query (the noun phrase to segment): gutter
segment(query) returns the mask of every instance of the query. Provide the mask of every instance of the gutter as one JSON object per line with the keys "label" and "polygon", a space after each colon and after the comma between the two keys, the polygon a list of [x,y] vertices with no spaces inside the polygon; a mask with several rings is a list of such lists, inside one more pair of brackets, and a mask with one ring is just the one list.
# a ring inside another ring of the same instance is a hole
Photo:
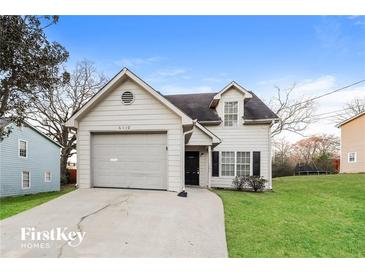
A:
{"label": "gutter", "polygon": [[243,120],[243,124],[271,124],[271,125],[279,121],[281,119],[277,118],[260,119],[244,119],[242,116]]}

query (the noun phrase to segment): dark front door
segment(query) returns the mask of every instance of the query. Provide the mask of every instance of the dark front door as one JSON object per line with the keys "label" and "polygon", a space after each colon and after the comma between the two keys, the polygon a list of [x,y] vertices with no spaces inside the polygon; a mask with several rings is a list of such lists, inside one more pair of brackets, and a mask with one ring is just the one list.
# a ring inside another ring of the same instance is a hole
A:
{"label": "dark front door", "polygon": [[199,185],[199,152],[193,152],[187,151],[189,152],[185,152],[185,184],[188,185]]}

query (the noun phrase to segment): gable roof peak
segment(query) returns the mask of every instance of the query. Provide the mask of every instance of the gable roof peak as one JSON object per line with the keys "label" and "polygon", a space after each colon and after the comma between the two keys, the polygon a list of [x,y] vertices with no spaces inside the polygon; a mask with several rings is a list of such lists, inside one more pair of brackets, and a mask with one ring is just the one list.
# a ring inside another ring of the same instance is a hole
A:
{"label": "gable roof peak", "polygon": [[236,82],[234,81],[232,81],[228,84],[220,91],[214,96],[211,102],[209,107],[211,108],[215,108],[219,101],[220,101],[222,94],[229,90],[230,88],[234,87],[239,91],[244,94],[244,97],[247,98],[252,98],[252,96],[251,92],[240,85]]}
{"label": "gable roof peak", "polygon": [[161,93],[157,91],[153,88],[147,83],[126,67],[125,67],[120,71],[105,85],[76,112],[69,119],[66,123],[66,127],[71,127],[78,128],[78,120],[81,116],[81,115],[86,113],[102,99],[104,94],[107,94],[123,77],[127,77],[136,83],[140,86],[155,98],[175,113],[182,118],[183,124],[192,124],[192,119],[187,115],[166,99]]}

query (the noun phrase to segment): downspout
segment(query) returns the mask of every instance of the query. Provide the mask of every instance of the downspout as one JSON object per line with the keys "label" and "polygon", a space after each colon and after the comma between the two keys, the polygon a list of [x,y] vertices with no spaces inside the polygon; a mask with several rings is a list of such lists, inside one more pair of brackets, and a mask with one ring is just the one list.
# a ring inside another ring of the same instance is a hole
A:
{"label": "downspout", "polygon": [[191,130],[184,132],[183,131],[182,149],[182,182],[183,184],[182,191],[177,195],[183,197],[187,197],[187,194],[185,190],[185,136],[193,132],[197,121],[197,119],[194,119],[193,122],[193,126]]}

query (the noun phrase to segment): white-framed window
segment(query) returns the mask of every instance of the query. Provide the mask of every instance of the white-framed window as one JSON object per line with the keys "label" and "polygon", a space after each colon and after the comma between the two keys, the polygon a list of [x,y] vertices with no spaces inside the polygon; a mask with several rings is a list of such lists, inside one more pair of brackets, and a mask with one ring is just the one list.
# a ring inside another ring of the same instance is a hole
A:
{"label": "white-framed window", "polygon": [[357,159],[357,153],[355,152],[349,152],[348,155],[348,163],[356,163]]}
{"label": "white-framed window", "polygon": [[24,140],[20,140],[19,138],[18,145],[18,156],[21,158],[27,158],[28,156],[28,142]]}
{"label": "white-framed window", "polygon": [[221,154],[221,176],[231,177],[236,176],[250,176],[251,174],[251,152],[243,151],[222,151]]}
{"label": "white-framed window", "polygon": [[238,101],[232,101],[230,102],[224,102],[224,126],[230,127],[237,126],[238,124]]}
{"label": "white-framed window", "polygon": [[249,176],[250,174],[251,167],[250,166],[251,160],[251,156],[250,152],[237,152],[236,155],[236,176]]}
{"label": "white-framed window", "polygon": [[44,174],[44,181],[47,182],[51,182],[52,180],[52,173],[50,171],[46,171]]}
{"label": "white-framed window", "polygon": [[29,189],[30,187],[31,182],[30,179],[30,172],[28,171],[22,171],[21,177],[22,189]]}
{"label": "white-framed window", "polygon": [[234,176],[235,174],[235,152],[222,152],[221,154],[222,158],[221,171],[221,176]]}

